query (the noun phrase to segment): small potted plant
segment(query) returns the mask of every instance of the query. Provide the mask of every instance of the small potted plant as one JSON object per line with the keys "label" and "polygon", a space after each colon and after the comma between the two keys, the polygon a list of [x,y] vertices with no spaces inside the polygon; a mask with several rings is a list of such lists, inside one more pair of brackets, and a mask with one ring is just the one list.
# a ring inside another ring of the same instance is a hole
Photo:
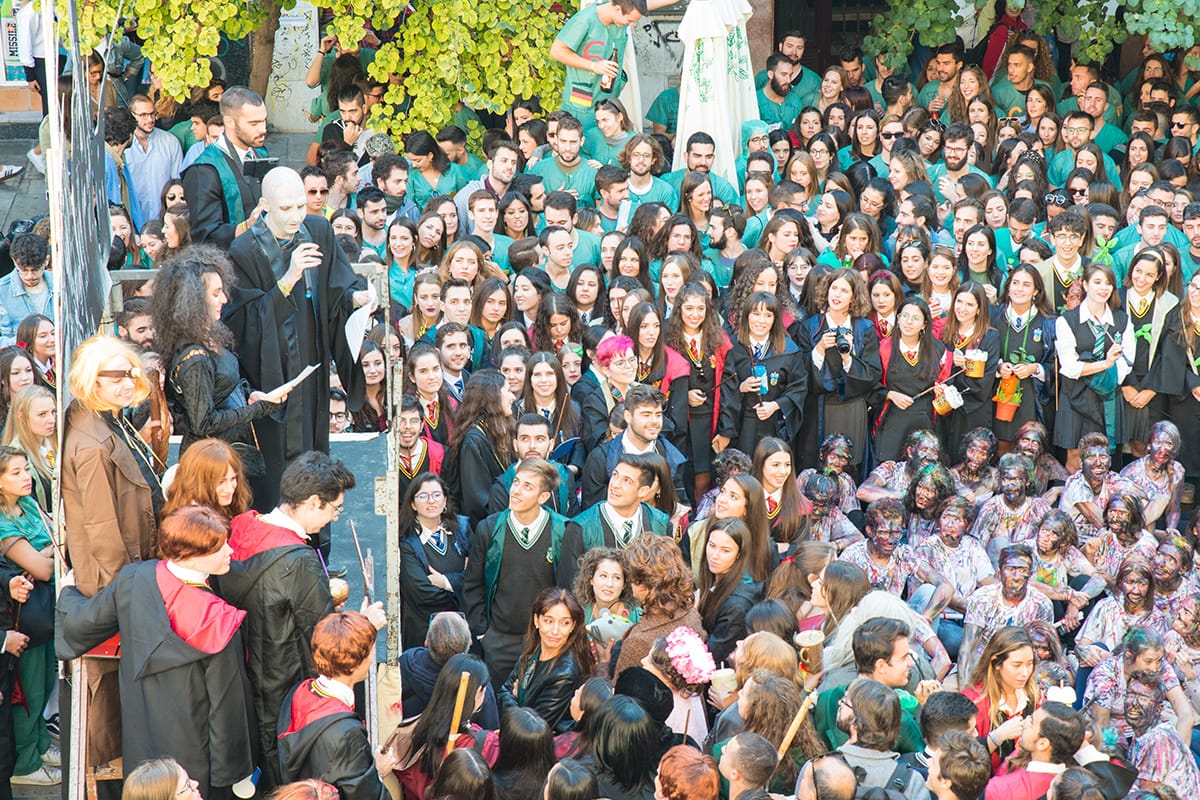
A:
{"label": "small potted plant", "polygon": [[[998,421],[1012,422],[1022,400],[1021,380],[1014,373],[1000,379],[996,393],[993,399],[996,403],[995,417]],[[1010,354],[1008,361],[1014,365],[1033,363],[1034,359],[1021,348]]]}

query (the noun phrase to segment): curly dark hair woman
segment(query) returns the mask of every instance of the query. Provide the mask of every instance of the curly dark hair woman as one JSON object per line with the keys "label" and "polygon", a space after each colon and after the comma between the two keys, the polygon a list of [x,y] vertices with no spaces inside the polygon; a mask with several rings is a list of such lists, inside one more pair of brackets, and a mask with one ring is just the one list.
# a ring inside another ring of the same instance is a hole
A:
{"label": "curly dark hair woman", "polygon": [[210,246],[192,246],[166,260],[158,276],[151,311],[166,373],[166,393],[183,437],[181,453],[200,438],[217,437],[230,444],[240,456],[256,496],[262,496],[254,480],[266,474],[262,456],[257,448],[252,423],[278,410],[278,404],[267,401],[265,393],[249,389],[242,378],[237,357],[232,351],[233,335],[220,320],[227,290],[232,284],[232,269],[224,254]]}

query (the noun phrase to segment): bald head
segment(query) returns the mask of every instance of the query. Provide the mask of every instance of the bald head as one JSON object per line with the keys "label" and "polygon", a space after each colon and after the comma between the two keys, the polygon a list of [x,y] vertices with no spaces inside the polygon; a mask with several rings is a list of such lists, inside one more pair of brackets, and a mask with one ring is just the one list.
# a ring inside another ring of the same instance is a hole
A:
{"label": "bald head", "polygon": [[858,782],[853,770],[843,759],[831,756],[827,756],[809,762],[802,770],[797,782],[796,791],[797,800],[853,800],[857,791]]}
{"label": "bald head", "polygon": [[276,167],[268,172],[262,182],[262,199],[266,207],[265,221],[268,228],[278,239],[291,239],[302,224],[307,213],[306,197],[303,181],[295,170],[285,167]]}

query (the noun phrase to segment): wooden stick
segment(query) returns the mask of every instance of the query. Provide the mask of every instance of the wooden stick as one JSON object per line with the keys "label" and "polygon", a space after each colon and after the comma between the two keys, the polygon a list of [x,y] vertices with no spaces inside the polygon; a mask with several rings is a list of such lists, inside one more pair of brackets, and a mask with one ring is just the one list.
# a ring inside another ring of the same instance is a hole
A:
{"label": "wooden stick", "polygon": [[777,754],[780,764],[790,749],[791,744],[808,713],[811,708],[815,704],[818,694],[814,691],[807,696],[793,719],[777,752]]}
{"label": "wooden stick", "polygon": [[684,726],[683,727],[683,732],[684,740],[685,742],[688,735],[688,730],[690,723],[690,717],[692,709],[690,703],[686,709]]}
{"label": "wooden stick", "polygon": [[463,671],[460,676],[460,682],[457,693],[446,747],[447,756],[454,750],[459,728],[461,723],[462,715],[469,683],[470,675],[467,671]]}
{"label": "wooden stick", "polygon": [[[961,368],[960,369],[951,374],[943,381],[938,383],[944,383],[963,373],[965,370]],[[932,386],[927,389],[914,396],[914,400],[923,396],[934,390],[935,386]]]}

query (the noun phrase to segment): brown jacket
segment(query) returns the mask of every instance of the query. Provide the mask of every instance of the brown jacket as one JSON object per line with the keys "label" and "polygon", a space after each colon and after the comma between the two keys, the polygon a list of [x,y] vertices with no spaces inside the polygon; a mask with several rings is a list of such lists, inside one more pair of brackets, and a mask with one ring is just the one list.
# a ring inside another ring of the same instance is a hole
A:
{"label": "brown jacket", "polygon": [[99,414],[88,409],[77,400],[69,405],[66,416],[61,472],[61,485],[67,548],[79,591],[89,597],[110,583],[124,564],[156,557],[157,528],[151,490],[139,468],[137,456]]}
{"label": "brown jacket", "polygon": [[641,662],[650,652],[656,639],[666,636],[679,627],[688,627],[697,632],[703,640],[707,638],[699,612],[693,605],[685,611],[672,618],[657,617],[644,617],[631,628],[623,639],[614,677],[618,676],[624,669],[635,666],[640,666]]}

